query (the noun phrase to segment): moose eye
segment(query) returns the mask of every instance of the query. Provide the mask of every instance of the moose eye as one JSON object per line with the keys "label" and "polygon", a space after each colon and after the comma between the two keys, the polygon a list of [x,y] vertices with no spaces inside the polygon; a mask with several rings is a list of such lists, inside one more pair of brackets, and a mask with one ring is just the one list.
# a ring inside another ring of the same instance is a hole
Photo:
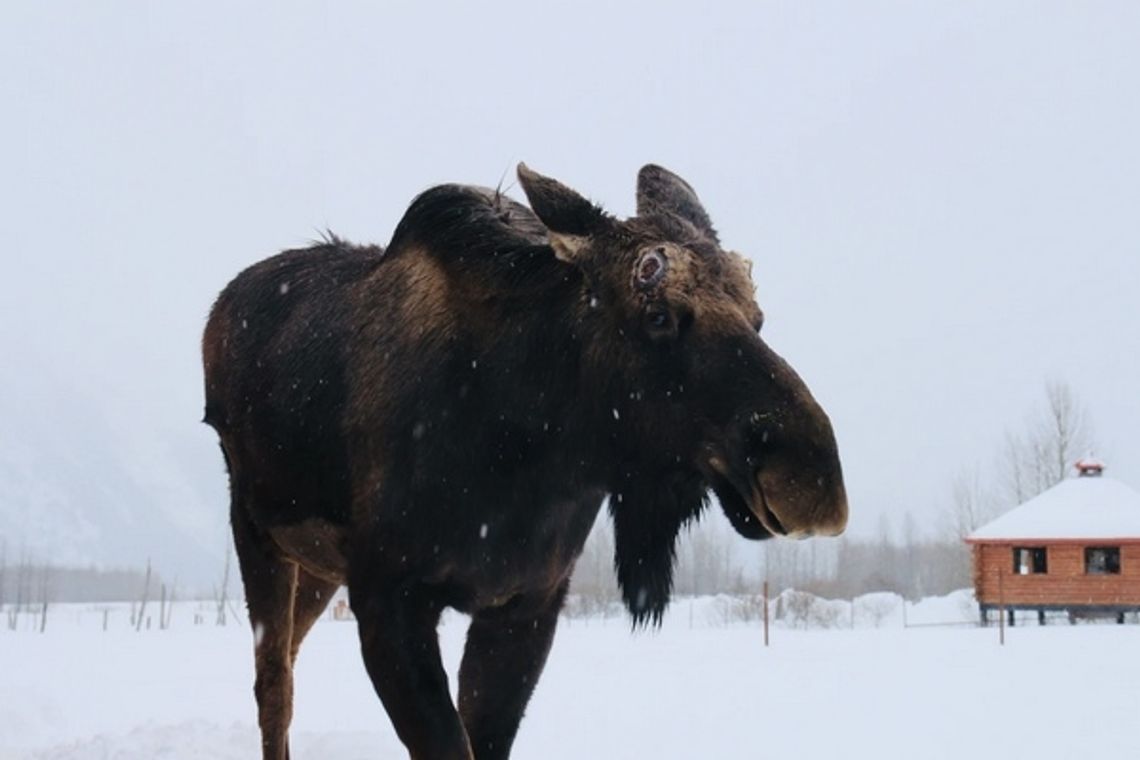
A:
{"label": "moose eye", "polygon": [[651,339],[655,341],[668,341],[677,337],[678,331],[676,322],[668,308],[661,304],[651,304],[644,312],[646,331]]}
{"label": "moose eye", "polygon": [[641,255],[635,270],[635,284],[639,290],[648,290],[659,284],[666,274],[668,264],[664,246],[659,246]]}

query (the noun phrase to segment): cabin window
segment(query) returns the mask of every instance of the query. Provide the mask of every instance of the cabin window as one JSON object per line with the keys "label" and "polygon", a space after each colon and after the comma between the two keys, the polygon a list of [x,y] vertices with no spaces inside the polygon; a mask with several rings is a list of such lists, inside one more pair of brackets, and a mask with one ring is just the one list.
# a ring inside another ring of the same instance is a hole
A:
{"label": "cabin window", "polygon": [[1120,573],[1120,547],[1087,547],[1085,551],[1085,573],[1099,575]]}
{"label": "cabin window", "polygon": [[1047,553],[1045,547],[1013,547],[1013,574],[1020,575],[1043,574],[1047,573]]}

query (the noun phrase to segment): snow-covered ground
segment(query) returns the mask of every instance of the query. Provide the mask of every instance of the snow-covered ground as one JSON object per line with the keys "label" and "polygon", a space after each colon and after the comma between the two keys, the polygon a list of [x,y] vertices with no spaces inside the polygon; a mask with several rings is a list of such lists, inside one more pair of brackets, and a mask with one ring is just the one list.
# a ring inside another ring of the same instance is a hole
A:
{"label": "snow-covered ground", "polygon": [[[757,623],[731,623],[722,599],[675,605],[662,631],[632,634],[624,618],[563,621],[553,653],[516,743],[516,758],[876,758],[1085,758],[1102,746],[1114,757],[1140,757],[1140,625],[1021,626],[1007,631],[1006,647],[999,646],[997,630],[963,626],[902,628],[901,610],[889,610],[889,600],[863,599],[845,627],[821,630],[774,626],[767,650]],[[252,637],[243,625],[192,625],[189,606],[177,609],[171,630],[133,632],[117,612],[107,633],[91,608],[55,608],[45,633],[0,630],[0,759],[54,758],[221,760],[259,756],[252,691]],[[363,672],[353,623],[325,620],[316,625],[299,658],[293,758],[406,758]],[[960,594],[908,608],[907,622],[948,622],[970,618]],[[445,656],[454,674],[465,632],[465,618],[450,614],[440,629]]]}

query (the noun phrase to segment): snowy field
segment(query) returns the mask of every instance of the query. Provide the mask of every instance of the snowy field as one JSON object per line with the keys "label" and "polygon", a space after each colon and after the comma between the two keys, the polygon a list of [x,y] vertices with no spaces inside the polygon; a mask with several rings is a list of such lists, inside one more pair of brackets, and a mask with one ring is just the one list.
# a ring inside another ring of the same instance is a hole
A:
{"label": "snowy field", "polygon": [[[770,648],[764,649],[758,624],[719,621],[717,600],[704,600],[691,609],[686,602],[675,606],[661,631],[631,635],[624,618],[563,621],[550,661],[516,742],[516,758],[871,758],[1086,758],[1103,746],[1114,757],[1140,757],[1140,625],[1021,626],[1007,631],[1007,646],[999,647],[997,630],[965,626],[905,628],[895,612],[829,631],[773,627]],[[105,633],[91,608],[59,607],[52,613],[46,633],[0,631],[0,759],[202,760],[258,757],[250,635],[243,625],[190,625],[191,611],[178,608],[171,630],[133,632],[121,618]],[[354,624],[323,619],[313,630],[298,661],[293,758],[406,758],[376,699],[359,660]],[[909,623],[969,616],[959,598],[920,604],[908,614]],[[440,630],[444,653],[454,674],[465,632],[465,618],[450,614]]]}

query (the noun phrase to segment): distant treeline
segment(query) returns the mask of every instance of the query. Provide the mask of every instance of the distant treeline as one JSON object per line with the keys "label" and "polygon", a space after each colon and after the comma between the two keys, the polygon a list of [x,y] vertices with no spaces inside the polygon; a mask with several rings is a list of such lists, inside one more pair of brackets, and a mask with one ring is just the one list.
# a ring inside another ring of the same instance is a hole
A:
{"label": "distant treeline", "polygon": [[[868,593],[884,591],[896,593],[909,600],[948,593],[971,585],[969,552],[964,543],[956,540],[925,540],[908,534],[898,542],[885,533],[879,538],[814,539],[803,543],[779,539],[762,542],[745,542],[712,515],[682,534],[678,544],[673,593],[680,596],[760,593],[764,580],[768,580],[772,597],[789,588],[833,599],[851,599]],[[596,527],[577,566],[570,591],[586,606],[609,604],[619,599],[613,568],[613,537],[609,522],[603,516]]]}
{"label": "distant treeline", "polygon": [[[957,541],[908,540],[900,545],[890,538],[822,540],[795,542],[779,539],[758,543],[745,541],[714,520],[706,520],[683,534],[678,544],[674,593],[685,596],[758,593],[763,580],[768,579],[772,596],[791,588],[828,598],[849,599],[876,591],[894,592],[910,600],[947,593],[971,585],[969,554],[965,545]],[[0,609],[72,602],[136,602],[148,595],[155,601],[165,592],[182,598],[201,597],[167,583],[156,571],[147,577],[147,568],[60,567],[46,562],[24,559],[13,562],[0,560]],[[608,519],[602,517],[575,569],[571,592],[594,603],[607,604],[619,599],[613,567],[613,538]],[[222,585],[229,587],[228,568]],[[219,597],[217,588],[211,598]]]}
{"label": "distant treeline", "polygon": [[[14,562],[0,560],[0,607],[38,605],[46,601],[50,603],[137,601],[146,586],[146,569],[103,569],[95,567],[60,567],[50,563],[24,558]],[[163,581],[153,576],[150,582],[157,588]]]}
{"label": "distant treeline", "polygon": [[958,541],[911,540],[900,545],[886,538],[871,539],[841,539],[832,546],[813,550],[803,543],[778,542],[769,547],[768,567],[773,593],[793,589],[832,599],[851,599],[871,592],[893,592],[912,602],[930,596],[941,596],[971,585],[970,554],[966,545]]}

